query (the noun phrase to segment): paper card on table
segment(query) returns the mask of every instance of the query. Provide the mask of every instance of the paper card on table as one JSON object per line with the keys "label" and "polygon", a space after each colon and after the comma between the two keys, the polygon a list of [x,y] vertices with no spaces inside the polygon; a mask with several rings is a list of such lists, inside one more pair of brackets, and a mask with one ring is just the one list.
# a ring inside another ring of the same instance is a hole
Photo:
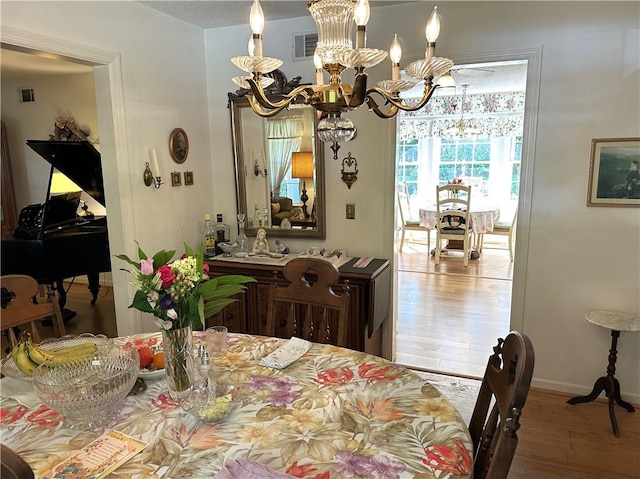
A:
{"label": "paper card on table", "polygon": [[287,343],[260,360],[259,364],[263,366],[270,367],[277,369],[284,369],[301,357],[311,348],[312,344],[311,342],[295,337],[292,337]]}
{"label": "paper card on table", "polygon": [[85,479],[99,479],[105,477],[145,448],[147,444],[125,434],[115,431],[108,431],[75,454],[57,465],[42,475],[40,479],[61,479],[69,477],[81,477]]}

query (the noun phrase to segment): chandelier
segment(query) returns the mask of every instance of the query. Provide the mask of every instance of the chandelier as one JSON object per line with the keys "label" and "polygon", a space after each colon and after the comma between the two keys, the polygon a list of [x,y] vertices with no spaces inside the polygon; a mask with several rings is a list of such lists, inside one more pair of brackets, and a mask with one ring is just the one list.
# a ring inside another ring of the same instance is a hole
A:
{"label": "chandelier", "polygon": [[463,90],[462,100],[460,106],[460,119],[455,124],[455,125],[445,130],[445,134],[449,136],[461,138],[465,138],[478,135],[482,132],[480,129],[469,125],[464,119],[464,111],[466,107],[466,102],[467,88],[470,84],[462,84]]}
{"label": "chandelier", "polygon": [[[448,72],[454,64],[452,60],[434,56],[436,41],[441,28],[435,6],[425,28],[426,42],[425,57],[409,64],[404,71],[417,81],[400,79],[401,47],[396,35],[392,41],[389,53],[392,65],[391,79],[378,82],[377,86],[367,88],[367,76],[365,69],[376,65],[387,57],[387,51],[368,48],[366,44],[366,26],[370,13],[368,0],[310,0],[307,7],[317,27],[318,41],[314,56],[314,65],[316,69],[316,84],[299,86],[277,101],[271,101],[263,90],[274,80],[267,75],[281,66],[283,60],[262,56],[264,17],[259,1],[254,0],[250,13],[251,38],[249,42],[249,56],[232,57],[232,63],[250,75],[233,78],[234,83],[251,91],[248,96],[253,111],[264,118],[273,116],[293,103],[303,103],[311,106],[321,114],[317,129],[319,140],[330,143],[336,160],[339,144],[354,139],[356,128],[351,120],[342,114],[366,104],[369,110],[384,119],[393,118],[399,110],[416,111],[425,106],[439,85],[433,81]],[[412,88],[420,81],[424,81],[423,97],[418,101],[407,106],[400,97],[400,93]],[[355,70],[355,77],[352,84],[343,82],[341,75],[347,69]],[[352,23],[357,25],[354,49],[352,42]],[[324,83],[324,71],[329,73],[329,83]]]}

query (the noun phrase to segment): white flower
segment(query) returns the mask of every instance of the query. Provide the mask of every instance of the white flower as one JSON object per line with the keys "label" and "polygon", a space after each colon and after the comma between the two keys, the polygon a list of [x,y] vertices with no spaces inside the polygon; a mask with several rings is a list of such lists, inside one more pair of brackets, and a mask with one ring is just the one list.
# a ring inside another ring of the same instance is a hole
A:
{"label": "white flower", "polygon": [[177,313],[174,309],[170,309],[168,310],[167,311],[167,316],[172,319],[177,319]]}
{"label": "white flower", "polygon": [[159,318],[154,316],[153,320],[156,327],[160,329],[161,328],[163,327],[163,323],[165,323]]}
{"label": "white flower", "polygon": [[162,329],[168,330],[172,329],[173,325],[172,321],[166,320],[168,321],[163,321],[161,325]]}

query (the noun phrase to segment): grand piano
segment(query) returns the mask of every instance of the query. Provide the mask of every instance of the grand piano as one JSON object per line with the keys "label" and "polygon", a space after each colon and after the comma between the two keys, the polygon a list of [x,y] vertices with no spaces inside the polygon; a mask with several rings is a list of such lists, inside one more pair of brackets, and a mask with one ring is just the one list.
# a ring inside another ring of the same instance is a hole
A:
{"label": "grand piano", "polygon": [[[87,275],[92,298],[91,304],[95,304],[99,289],[99,273],[111,271],[106,215],[102,216],[87,214],[77,214],[80,198],[79,192],[56,195],[51,194],[52,179],[55,171],[61,172],[101,205],[106,207],[100,153],[87,141],[76,142],[64,141],[28,140],[27,144],[51,165],[48,187],[45,204],[27,206],[21,211],[18,225],[12,237],[2,238],[1,251],[1,274],[28,274],[42,284],[51,284],[58,292],[62,311],[66,303],[66,291],[63,284],[64,279]],[[65,320],[74,317],[74,312],[65,310]]]}

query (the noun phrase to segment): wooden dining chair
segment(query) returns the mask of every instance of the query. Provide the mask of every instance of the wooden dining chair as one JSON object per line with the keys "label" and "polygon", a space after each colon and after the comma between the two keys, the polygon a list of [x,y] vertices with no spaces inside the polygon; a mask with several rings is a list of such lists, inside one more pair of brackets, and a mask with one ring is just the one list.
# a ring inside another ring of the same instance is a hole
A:
{"label": "wooden dining chair", "polygon": [[464,256],[463,263],[467,268],[472,246],[472,231],[470,223],[470,215],[471,195],[472,187],[459,184],[447,184],[442,186],[436,186],[436,246],[434,256],[434,262],[438,266],[443,248],[442,241],[458,241],[462,242],[462,251]]}
{"label": "wooden dining chair", "polygon": [[508,334],[504,340],[498,338],[498,343],[488,361],[475,406],[469,425],[469,429],[474,449],[474,479],[506,479],[508,474],[518,441],[517,432],[520,427],[520,416],[526,400],[530,386],[535,362],[533,345],[525,334],[513,331]]}
{"label": "wooden dining chair", "polygon": [[402,252],[406,231],[417,231],[426,232],[427,238],[427,251],[430,251],[431,237],[431,229],[420,225],[420,221],[412,215],[407,186],[406,182],[401,182],[398,188],[398,205],[401,223],[401,237],[399,247],[399,252]]}
{"label": "wooden dining chair", "polygon": [[515,240],[515,232],[517,220],[517,209],[516,207],[512,218],[510,218],[506,221],[499,221],[495,223],[493,231],[484,233],[480,233],[477,242],[477,250],[481,253],[483,248],[485,235],[489,235],[508,236],[507,245],[510,257],[510,262],[513,262],[514,258]]}
{"label": "wooden dining chair", "polygon": [[334,290],[339,280],[340,273],[336,266],[327,261],[315,258],[299,258],[291,259],[283,268],[283,274],[289,285],[279,286],[274,283],[270,290],[266,325],[268,334],[279,337],[290,337],[295,336],[315,342],[345,346],[347,342],[347,322],[350,296],[348,282],[342,295],[337,294]]}
{"label": "wooden dining chair", "polygon": [[13,328],[29,324],[33,342],[40,343],[40,335],[38,330],[37,321],[52,317],[55,337],[60,337],[66,334],[65,328],[58,300],[57,293],[48,286],[45,287],[45,294],[41,295],[39,285],[35,279],[26,275],[5,275],[0,277],[0,286],[2,290],[2,316],[1,331],[7,330],[12,347],[17,344],[17,339]]}
{"label": "wooden dining chair", "polygon": [[3,479],[34,479],[34,472],[26,461],[10,448],[4,444],[0,444],[0,477]]}

